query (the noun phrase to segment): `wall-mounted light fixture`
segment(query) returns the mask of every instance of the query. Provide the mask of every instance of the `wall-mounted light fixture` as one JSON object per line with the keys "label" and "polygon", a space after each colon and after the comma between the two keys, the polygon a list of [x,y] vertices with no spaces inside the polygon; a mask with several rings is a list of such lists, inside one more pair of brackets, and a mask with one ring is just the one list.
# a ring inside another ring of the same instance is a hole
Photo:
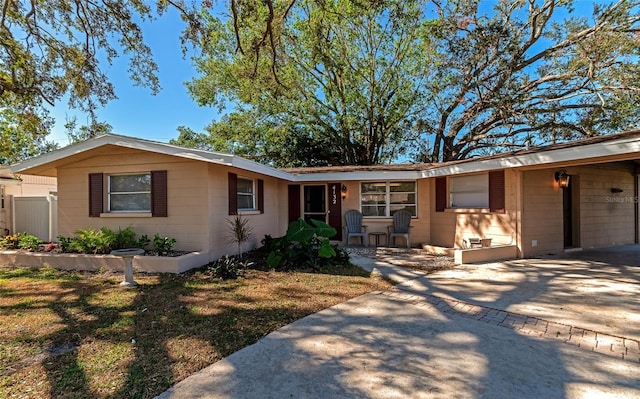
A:
{"label": "wall-mounted light fixture", "polygon": [[624,190],[620,188],[615,188],[615,187],[610,189],[611,193],[622,193]]}
{"label": "wall-mounted light fixture", "polygon": [[343,200],[346,199],[347,195],[347,187],[343,184],[341,187],[342,198]]}
{"label": "wall-mounted light fixture", "polygon": [[566,172],[565,170],[555,171],[555,181],[558,182],[560,188],[567,188],[569,187],[570,177]]}

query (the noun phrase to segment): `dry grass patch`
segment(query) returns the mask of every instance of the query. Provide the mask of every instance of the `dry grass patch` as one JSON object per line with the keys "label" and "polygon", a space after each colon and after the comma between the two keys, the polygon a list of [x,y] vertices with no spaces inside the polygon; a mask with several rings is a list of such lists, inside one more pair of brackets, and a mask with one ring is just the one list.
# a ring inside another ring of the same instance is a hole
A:
{"label": "dry grass patch", "polygon": [[331,269],[324,273],[248,271],[238,280],[222,281],[200,273],[189,275],[137,275],[138,288],[120,288],[121,274],[63,272],[51,270],[0,269],[0,398],[151,398],[198,370],[256,341],[270,332],[307,315],[367,292],[391,288],[390,284],[382,279],[371,277],[355,266]]}

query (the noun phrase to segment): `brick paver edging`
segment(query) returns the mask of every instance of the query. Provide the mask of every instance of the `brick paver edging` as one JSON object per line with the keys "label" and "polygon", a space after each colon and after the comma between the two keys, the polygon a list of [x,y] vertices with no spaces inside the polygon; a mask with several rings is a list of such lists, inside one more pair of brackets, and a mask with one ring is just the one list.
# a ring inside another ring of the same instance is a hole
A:
{"label": "brick paver edging", "polygon": [[635,362],[640,362],[640,342],[636,340],[612,335],[568,325],[497,309],[472,304],[460,301],[427,294],[423,295],[418,295],[397,289],[381,292],[380,294],[417,305],[428,303],[443,313],[465,317],[489,324],[512,329],[525,334],[547,339],[557,340],[591,351],[606,355],[620,358]]}

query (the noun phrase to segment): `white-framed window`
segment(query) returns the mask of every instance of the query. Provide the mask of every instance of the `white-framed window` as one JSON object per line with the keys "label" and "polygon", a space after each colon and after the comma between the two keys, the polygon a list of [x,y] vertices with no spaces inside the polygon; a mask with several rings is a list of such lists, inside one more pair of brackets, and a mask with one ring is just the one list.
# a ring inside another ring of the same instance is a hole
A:
{"label": "white-framed window", "polygon": [[364,217],[390,217],[399,210],[408,210],[414,217],[417,216],[417,202],[416,181],[381,181],[379,182],[365,182],[361,183],[361,211]]}
{"label": "white-framed window", "polygon": [[256,194],[255,184],[255,180],[241,177],[237,177],[237,207],[239,211],[254,210],[256,209],[255,192]]}
{"label": "white-framed window", "polygon": [[108,212],[151,212],[151,173],[140,173],[134,174],[109,175],[107,184]]}
{"label": "white-framed window", "polygon": [[465,176],[450,177],[448,181],[449,187],[449,204],[450,208],[489,208],[489,175],[487,173]]}

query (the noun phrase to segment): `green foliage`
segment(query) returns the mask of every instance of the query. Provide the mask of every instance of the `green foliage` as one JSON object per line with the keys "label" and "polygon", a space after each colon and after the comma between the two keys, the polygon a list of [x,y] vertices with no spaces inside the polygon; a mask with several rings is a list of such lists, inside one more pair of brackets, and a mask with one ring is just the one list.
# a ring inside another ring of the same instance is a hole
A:
{"label": "green foliage", "polygon": [[194,40],[199,32],[198,5],[182,0],[152,2],[133,0],[94,2],[66,0],[56,1],[36,1],[16,0],[2,2],[0,53],[0,134],[0,164],[14,162],[50,149],[53,145],[44,140],[53,125],[47,110],[63,99],[68,99],[68,107],[89,113],[90,118],[95,119],[95,109],[116,98],[114,87],[100,65],[110,65],[121,55],[128,57],[130,78],[135,85],[149,87],[154,94],[160,89],[156,65],[149,47],[145,44],[140,22],[152,20],[157,16],[165,13],[170,6],[179,11],[181,18],[187,25],[182,36],[183,43]]}
{"label": "green foliage", "polygon": [[[422,0],[371,3],[348,0],[323,1],[303,0],[293,3],[288,13],[284,15],[286,7],[275,7],[272,34],[277,35],[274,41],[265,40],[265,27],[262,18],[271,12],[267,3],[253,2],[251,7],[239,7],[236,21],[211,18],[204,20],[211,34],[206,38],[202,56],[196,59],[196,68],[201,75],[187,85],[192,95],[199,104],[221,105],[230,100],[240,105],[239,111],[208,127],[208,144],[220,150],[257,157],[278,166],[296,166],[352,164],[372,164],[389,162],[406,151],[406,143],[413,139],[412,123],[426,102],[421,87],[428,53],[423,52]],[[239,46],[247,51],[238,53]]]}
{"label": "green foliage", "polygon": [[73,237],[58,236],[58,240],[61,252],[65,252],[93,254],[107,254],[114,250],[130,248],[140,248],[144,249],[149,242],[148,236],[144,235],[138,237],[133,228],[130,226],[124,229],[119,228],[117,232],[104,227],[100,229],[78,229]]}
{"label": "green foliage", "polygon": [[317,271],[331,264],[348,264],[348,254],[336,246],[330,244],[329,238],[333,237],[337,232],[334,228],[323,222],[311,219],[311,225],[302,219],[298,219],[290,224],[285,236],[276,239],[266,235],[262,242],[265,250],[268,254],[267,259],[267,266],[272,269],[285,270],[310,267]]}
{"label": "green foliage", "polygon": [[5,97],[0,102],[0,143],[0,165],[12,164],[57,148],[57,144],[47,141],[46,137],[53,122],[46,110],[41,110],[37,112],[31,107],[27,105],[13,103]]}
{"label": "green foliage", "polygon": [[388,163],[402,157],[424,162],[445,161],[626,130],[640,125],[640,72],[638,33],[640,29],[640,2],[634,1],[579,3],[574,0],[525,1],[497,0],[492,2],[472,0],[427,1],[423,0],[366,2],[351,0],[300,0],[291,3],[235,1],[234,18],[220,19],[210,16],[202,20],[210,35],[203,38],[202,56],[196,58],[197,77],[187,85],[197,103],[223,106],[231,100],[239,110],[208,127],[196,137],[217,150],[252,156],[277,166],[303,166]]}
{"label": "green foliage", "polygon": [[21,249],[29,251],[37,251],[43,243],[43,241],[33,235],[24,232],[16,234],[8,235],[0,239],[0,248],[9,249]]}
{"label": "green foliage", "polygon": [[113,245],[113,249],[140,248],[144,249],[150,241],[147,235],[141,235],[139,238],[136,233],[131,226],[124,229],[119,228],[118,232],[115,233],[114,241]]}
{"label": "green foliage", "polygon": [[83,125],[79,127],[78,126],[77,118],[74,116],[66,121],[65,125],[66,132],[70,142],[70,144],[81,142],[100,135],[111,133],[113,129],[111,125],[106,122],[99,122],[93,119],[89,125]]}
{"label": "green foliage", "polygon": [[166,236],[162,236],[158,234],[155,234],[152,241],[152,251],[160,256],[166,256],[172,251],[175,244],[176,240],[172,238]]}
{"label": "green foliage", "polygon": [[253,237],[253,232],[248,219],[240,215],[236,215],[232,218],[227,220],[228,236],[228,242],[232,244],[236,244],[238,247],[238,255],[241,259],[243,254],[242,248],[243,244],[250,241]]}
{"label": "green foliage", "polygon": [[69,249],[74,252],[93,254],[106,254],[110,252],[115,240],[115,232],[105,228],[99,230],[93,229],[80,229],[75,232],[75,236],[70,244]]}
{"label": "green foliage", "polygon": [[235,256],[229,256],[225,255],[214,262],[207,266],[207,270],[214,276],[225,280],[228,279],[235,279],[243,274],[245,269],[251,266],[251,263],[244,261],[239,257]]}
{"label": "green foliage", "polygon": [[40,247],[44,242],[37,237],[27,233],[21,233],[19,242],[18,247],[21,249],[29,251],[36,251],[40,249]]}

